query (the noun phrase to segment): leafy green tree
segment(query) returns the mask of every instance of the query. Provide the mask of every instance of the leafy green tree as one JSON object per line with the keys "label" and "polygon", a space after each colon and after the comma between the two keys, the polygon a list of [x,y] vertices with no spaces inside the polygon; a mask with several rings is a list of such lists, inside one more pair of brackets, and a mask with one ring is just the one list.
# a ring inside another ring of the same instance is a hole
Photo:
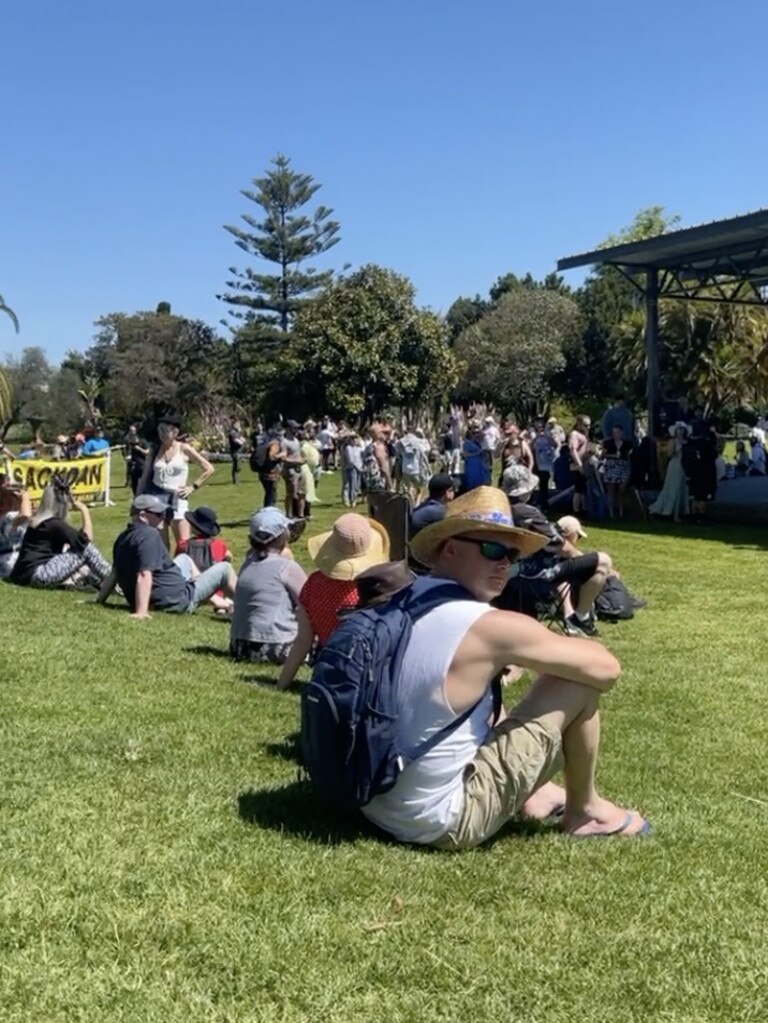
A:
{"label": "leafy green tree", "polygon": [[41,422],[47,421],[49,413],[49,392],[53,375],[53,371],[42,348],[35,346],[24,348],[19,358],[8,358],[2,372],[10,384],[10,399],[7,413],[0,423],[0,439],[4,439],[12,425],[29,422],[36,430]]}
{"label": "leafy green tree", "polygon": [[[659,303],[659,328],[665,341],[660,369],[669,395],[686,397],[692,407],[699,406],[708,414],[739,407],[759,409],[768,402],[768,311],[761,307],[702,301],[693,302],[668,299]],[[639,311],[624,318],[616,333],[614,352],[615,362],[624,375],[644,378],[646,363],[643,339],[644,321]]]}
{"label": "leafy green tree", "polygon": [[63,363],[52,376],[48,397],[48,411],[46,419],[46,435],[52,435],[56,433],[69,433],[83,426],[84,417],[89,414],[79,393],[83,388],[83,381],[79,373],[68,364]]}
{"label": "leafy green tree", "polygon": [[490,305],[497,305],[504,295],[521,288],[529,290],[543,290],[552,291],[568,296],[572,295],[572,289],[565,282],[563,278],[555,273],[550,273],[541,282],[528,273],[522,278],[518,278],[513,272],[499,277],[489,290]]}
{"label": "leafy green tree", "polygon": [[326,411],[370,420],[387,407],[425,408],[445,398],[457,379],[457,362],[449,346],[445,324],[435,313],[416,307],[414,287],[406,277],[375,265],[368,265],[335,283],[299,313],[289,340],[277,362],[278,378],[269,398],[272,405],[301,415],[311,411]]}
{"label": "leafy green tree", "polygon": [[455,351],[465,365],[455,397],[460,402],[481,401],[488,402],[524,421],[544,412],[550,399],[552,378],[565,364],[566,352],[578,339],[580,322],[578,306],[573,299],[552,289],[516,286],[500,296],[496,305],[478,322],[468,328],[457,341]]}
{"label": "leafy green tree", "polygon": [[[627,360],[617,361],[615,351],[617,338],[624,332],[625,321],[636,319],[641,307],[642,299],[637,289],[612,266],[598,266],[575,295],[582,313],[584,326],[581,343],[570,350],[564,369],[557,375],[554,385],[558,393],[572,403],[587,399],[599,404],[610,401],[617,393],[624,393],[634,405],[642,404],[645,392],[644,368],[640,373],[629,372]],[[639,210],[632,222],[617,233],[606,237],[598,248],[605,248],[630,242],[640,241],[666,233],[679,225],[680,216],[667,214],[662,206],[652,206]],[[644,342],[641,337],[639,344],[644,353]]]}
{"label": "leafy green tree", "polygon": [[209,325],[163,311],[162,304],[159,312],[113,313],[98,319],[95,343],[81,359],[77,367],[84,399],[102,409],[108,421],[121,424],[139,419],[156,417],[164,411],[174,409],[188,417],[202,416],[224,397],[227,345]]}
{"label": "leafy green tree", "polygon": [[480,320],[484,314],[488,311],[489,303],[477,295],[472,299],[465,297],[460,297],[453,302],[446,315],[446,323],[448,327],[450,343],[454,343],[464,330]]}

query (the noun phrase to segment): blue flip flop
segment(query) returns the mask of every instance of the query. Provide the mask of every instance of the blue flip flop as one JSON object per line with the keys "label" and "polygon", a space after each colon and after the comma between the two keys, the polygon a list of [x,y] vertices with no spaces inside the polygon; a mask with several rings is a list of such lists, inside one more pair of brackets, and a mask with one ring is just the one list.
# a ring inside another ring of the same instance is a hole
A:
{"label": "blue flip flop", "polygon": [[[620,826],[612,831],[578,835],[570,834],[570,838],[581,840],[592,839],[601,839],[613,837],[619,835],[627,830],[631,826],[634,815],[632,811],[628,811],[624,820]],[[641,829],[629,836],[633,838],[637,837],[646,836],[651,833],[652,827],[649,821],[643,819],[643,825]]]}

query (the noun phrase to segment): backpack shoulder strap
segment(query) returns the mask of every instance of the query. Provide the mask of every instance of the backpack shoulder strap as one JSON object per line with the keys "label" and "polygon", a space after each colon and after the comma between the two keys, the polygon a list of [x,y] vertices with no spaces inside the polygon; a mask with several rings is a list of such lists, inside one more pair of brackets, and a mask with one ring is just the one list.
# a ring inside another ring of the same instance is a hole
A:
{"label": "backpack shoulder strap", "polygon": [[[437,577],[421,577],[414,582],[405,593],[402,609],[414,622],[443,604],[452,600],[477,600],[464,586],[449,579]],[[412,760],[420,758],[440,743],[462,725],[480,705],[485,697],[485,692],[481,697],[445,727],[420,744],[413,753]],[[491,681],[493,701],[493,721],[497,721],[501,710],[502,700],[500,674]]]}
{"label": "backpack shoulder strap", "polygon": [[401,610],[409,616],[413,622],[417,620],[443,604],[452,601],[465,600],[476,601],[475,597],[464,587],[458,583],[446,578],[426,576],[417,579],[396,599],[401,606]]}

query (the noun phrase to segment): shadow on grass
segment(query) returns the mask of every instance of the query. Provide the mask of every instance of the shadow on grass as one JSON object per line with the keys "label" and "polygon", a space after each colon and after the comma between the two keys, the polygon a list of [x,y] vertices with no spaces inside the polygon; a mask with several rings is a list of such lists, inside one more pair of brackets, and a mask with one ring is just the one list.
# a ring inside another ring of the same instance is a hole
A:
{"label": "shadow on grass", "polygon": [[292,761],[298,764],[301,764],[300,737],[299,731],[286,736],[281,742],[269,742],[263,744],[263,749],[270,755],[286,761]]}
{"label": "shadow on grass", "polygon": [[[238,797],[238,814],[244,823],[290,835],[323,845],[351,844],[361,839],[375,839],[386,845],[401,846],[394,838],[371,823],[359,812],[340,811],[320,798],[309,781],[298,780],[282,787],[259,790],[252,789],[240,793]],[[509,822],[495,835],[481,846],[473,850],[474,854],[490,852],[497,842],[505,839],[530,840],[552,835],[555,831],[552,826],[538,821],[518,819]],[[428,855],[441,855],[441,851],[425,846],[413,845],[409,849]],[[289,736],[287,741],[299,737]]]}
{"label": "shadow on grass", "polygon": [[702,540],[710,542],[717,542],[736,549],[762,549],[768,547],[768,536],[763,525],[757,521],[753,524],[739,523],[732,524],[714,519],[699,521],[688,518],[678,523],[666,518],[653,516],[646,520],[608,519],[593,521],[585,517],[584,522],[602,530],[623,534],[634,534],[640,536],[652,535],[684,540]]}
{"label": "shadow on grass", "polygon": [[338,845],[355,842],[362,838],[377,838],[390,843],[394,841],[377,829],[360,814],[340,811],[319,800],[315,789],[307,781],[297,781],[278,788],[244,791],[238,795],[238,814],[245,823],[295,836],[323,845]]}
{"label": "shadow on grass", "polygon": [[184,652],[192,653],[200,655],[216,657],[224,659],[231,659],[227,649],[206,644],[199,644],[183,648]]}
{"label": "shadow on grass", "polygon": [[301,692],[303,684],[300,680],[294,680],[286,690],[277,690],[276,687],[278,679],[277,673],[273,674],[269,674],[266,670],[241,675],[239,679],[247,684],[261,688],[269,689],[281,695],[293,693],[297,694]]}

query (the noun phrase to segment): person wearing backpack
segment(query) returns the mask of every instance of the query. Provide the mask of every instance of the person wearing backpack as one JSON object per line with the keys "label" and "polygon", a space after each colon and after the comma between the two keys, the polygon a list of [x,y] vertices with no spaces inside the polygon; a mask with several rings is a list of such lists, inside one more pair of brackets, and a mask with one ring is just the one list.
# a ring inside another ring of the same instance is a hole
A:
{"label": "person wearing backpack", "polygon": [[278,501],[278,481],[282,476],[283,450],[283,432],[280,424],[275,424],[267,430],[266,436],[258,443],[254,447],[251,455],[250,464],[251,469],[258,474],[260,482],[264,490],[264,507],[276,505]]}
{"label": "person wearing backpack", "polygon": [[419,503],[423,498],[430,472],[429,460],[430,444],[420,429],[410,428],[396,443],[396,470],[400,485],[408,496],[413,506]]}
{"label": "person wearing backpack", "polygon": [[[191,558],[198,571],[202,573],[215,564],[233,561],[233,555],[226,542],[219,537],[221,531],[215,511],[208,507],[202,506],[194,510],[185,513],[185,517],[190,526],[192,536],[178,542],[174,557],[185,553]],[[223,600],[225,596],[223,589],[218,589],[215,594]],[[219,610],[225,610],[222,606]]]}
{"label": "person wearing backpack", "polygon": [[[339,627],[318,657],[311,682],[303,691],[301,737],[305,766],[318,789],[359,808],[368,819],[400,841],[456,851],[483,843],[519,814],[545,819],[559,813],[562,831],[577,838],[648,833],[650,826],[638,813],[621,808],[597,794],[594,781],[600,731],[599,698],[613,687],[621,669],[615,657],[596,641],[563,637],[521,614],[493,609],[489,602],[505,587],[511,563],[540,549],[547,539],[516,526],[506,497],[495,487],[479,487],[448,504],[444,519],[423,529],[411,543],[412,556],[432,572],[395,596],[389,603],[353,614]],[[511,664],[539,674],[519,704],[493,724],[495,678]],[[562,766],[565,772],[565,790],[549,781]]]}
{"label": "person wearing backpack", "polygon": [[363,469],[362,474],[362,480],[364,488],[367,494],[384,492],[392,492],[393,484],[390,458],[386,440],[386,431],[380,423],[373,423],[369,429],[369,442],[364,448],[362,454]]}

